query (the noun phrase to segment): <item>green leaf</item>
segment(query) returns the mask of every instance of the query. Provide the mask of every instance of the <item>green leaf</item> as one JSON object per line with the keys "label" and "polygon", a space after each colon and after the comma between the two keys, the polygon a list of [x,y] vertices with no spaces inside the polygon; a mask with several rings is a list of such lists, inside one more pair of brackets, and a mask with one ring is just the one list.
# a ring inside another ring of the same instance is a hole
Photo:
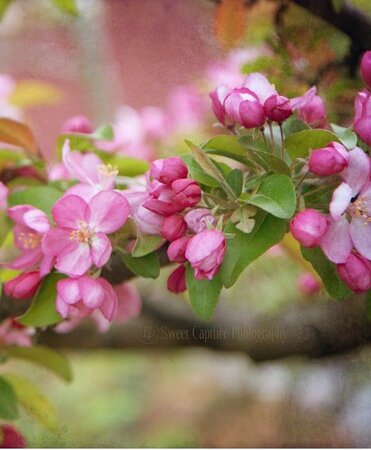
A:
{"label": "green leaf", "polygon": [[334,132],[338,137],[344,146],[350,150],[354,148],[357,144],[358,139],[356,134],[353,132],[351,128],[347,128],[339,126],[335,124],[331,124],[332,128]]}
{"label": "green leaf", "polygon": [[0,3],[0,21],[2,20],[6,12],[12,1],[13,0],[1,0]]}
{"label": "green leaf", "polygon": [[243,180],[243,174],[240,169],[235,169],[230,172],[226,178],[227,183],[228,183],[235,193],[238,198],[241,194],[243,189],[244,178]]}
{"label": "green leaf", "polygon": [[298,119],[296,115],[293,115],[284,121],[282,125],[284,136],[288,137],[289,136],[300,131],[307,130],[311,128],[304,122]]}
{"label": "green leaf", "polygon": [[5,351],[9,356],[9,357],[27,360],[39,365],[49,370],[63,379],[68,382],[72,382],[72,371],[68,360],[63,354],[50,348],[39,345],[29,347],[6,347]]}
{"label": "green leaf", "polygon": [[97,140],[112,141],[114,138],[114,131],[112,125],[108,124],[98,127],[90,136],[90,137]]}
{"label": "green leaf", "polygon": [[265,152],[268,150],[266,145],[264,141],[260,136],[255,138],[251,135],[245,135],[241,137],[239,137],[238,141],[242,147],[254,150]]}
{"label": "green leaf", "polygon": [[242,163],[250,167],[255,167],[254,162],[247,157],[247,153],[245,148],[238,141],[239,137],[232,135],[221,135],[212,138],[202,145],[202,148],[208,153],[223,156],[234,160]]}
{"label": "green leaf", "polygon": [[56,310],[56,300],[57,292],[56,288],[57,282],[65,277],[63,274],[52,273],[45,277],[37,293],[36,294],[30,307],[23,316],[22,316],[17,320],[23,325],[35,327],[42,327],[58,323],[62,320]]}
{"label": "green leaf", "polygon": [[302,254],[307,261],[310,262],[313,267],[320,276],[329,295],[334,298],[340,300],[349,297],[354,293],[342,282],[338,276],[336,266],[335,264],[329,261],[320,248],[307,248],[301,247]]}
{"label": "green leaf", "polygon": [[235,234],[235,237],[227,240],[227,251],[221,269],[221,274],[224,286],[228,288],[232,286],[246,267],[270,248],[282,240],[286,230],[285,221],[277,218],[271,215],[260,212],[254,217],[255,221],[255,226],[251,233],[247,234],[237,229],[235,225],[230,222],[224,231]]}
{"label": "green leaf", "polygon": [[7,420],[15,420],[18,416],[18,411],[17,398],[15,393],[11,385],[5,380],[3,376],[0,376],[0,419]]}
{"label": "green leaf", "polygon": [[137,236],[137,240],[134,248],[132,254],[133,257],[141,257],[146,255],[156,250],[162,246],[165,240],[160,236],[142,234],[142,233],[138,232]]}
{"label": "green leaf", "polygon": [[21,404],[26,411],[30,415],[43,426],[53,431],[57,430],[58,424],[54,408],[49,401],[32,382],[22,376],[11,374],[7,374],[3,376],[7,382],[11,385],[15,393],[19,403]]}
{"label": "green leaf", "polygon": [[186,283],[191,304],[193,309],[199,318],[206,321],[210,319],[215,309],[222,287],[222,283],[220,274],[216,275],[212,280],[196,280],[193,274],[193,270],[191,266],[187,264],[186,275]]}
{"label": "green leaf", "polygon": [[9,206],[13,206],[23,204],[31,205],[49,214],[56,201],[61,197],[63,193],[59,190],[49,186],[32,186],[32,187],[25,189],[21,191],[15,192],[10,195],[8,200]]}
{"label": "green leaf", "polygon": [[73,17],[78,17],[79,13],[75,0],[52,0],[55,6],[61,11]]}
{"label": "green leaf", "polygon": [[112,166],[116,166],[120,176],[125,176],[132,177],[140,175],[146,173],[149,168],[149,163],[144,160],[136,158],[122,156],[108,153],[109,152],[98,151],[94,151],[102,160],[105,164],[111,164]]}
{"label": "green leaf", "polygon": [[284,140],[284,145],[289,155],[293,160],[297,158],[305,158],[310,152],[312,150],[325,147],[329,143],[333,141],[340,142],[339,138],[333,132],[326,130],[319,129],[317,130],[312,129],[308,130],[304,130],[289,136]]}
{"label": "green leaf", "polygon": [[139,276],[146,278],[150,278],[157,279],[160,273],[160,262],[158,254],[155,252],[153,252],[141,257],[133,257],[127,254],[123,256],[124,262],[127,267],[134,273]]}
{"label": "green leaf", "polygon": [[191,154],[181,155],[181,157],[186,164],[190,172],[192,178],[196,180],[197,182],[206,186],[216,188],[221,188],[220,183],[211,176],[205,172],[193,158]]}
{"label": "green leaf", "polygon": [[267,177],[262,181],[256,194],[255,194],[247,200],[248,203],[259,207],[277,217],[285,219],[289,219],[294,215],[296,207],[296,199],[295,188],[291,180],[287,175],[275,174]]}
{"label": "green leaf", "polygon": [[1,246],[5,240],[9,232],[12,228],[13,223],[4,211],[0,211],[0,248]]}

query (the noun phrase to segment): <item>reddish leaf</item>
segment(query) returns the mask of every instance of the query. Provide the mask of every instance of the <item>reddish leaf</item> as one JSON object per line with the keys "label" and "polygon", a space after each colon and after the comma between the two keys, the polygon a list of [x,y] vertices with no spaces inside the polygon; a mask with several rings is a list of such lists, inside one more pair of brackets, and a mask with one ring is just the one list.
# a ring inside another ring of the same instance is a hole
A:
{"label": "reddish leaf", "polygon": [[246,30],[247,14],[247,9],[244,3],[244,0],[222,0],[216,10],[214,27],[215,29],[215,33],[219,41],[224,48],[229,49],[236,46],[244,35]]}
{"label": "reddish leaf", "polygon": [[22,148],[30,154],[35,155],[38,153],[38,147],[34,136],[30,128],[25,124],[11,119],[5,118],[0,118],[0,142],[13,145]]}

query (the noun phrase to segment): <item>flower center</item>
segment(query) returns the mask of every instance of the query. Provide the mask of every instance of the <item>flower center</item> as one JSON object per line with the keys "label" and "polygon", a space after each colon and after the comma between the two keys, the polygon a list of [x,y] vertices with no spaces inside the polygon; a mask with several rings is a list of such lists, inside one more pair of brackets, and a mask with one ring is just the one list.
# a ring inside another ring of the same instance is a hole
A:
{"label": "flower center", "polygon": [[41,235],[37,234],[38,233],[26,232],[27,233],[21,232],[18,238],[22,245],[25,249],[30,250],[34,249],[40,246],[41,240]]}
{"label": "flower center", "polygon": [[362,197],[357,197],[351,204],[350,208],[349,209],[350,214],[355,218],[360,219],[364,222],[365,226],[371,223],[371,217],[368,212],[367,208],[366,199]]}
{"label": "flower center", "polygon": [[116,165],[108,164],[107,165],[101,164],[103,165],[99,165],[97,169],[99,174],[102,176],[107,177],[114,178],[119,174],[118,169]]}
{"label": "flower center", "polygon": [[77,229],[72,231],[70,235],[70,239],[77,242],[82,243],[86,243],[91,244],[92,239],[94,236],[94,231],[90,229],[87,223],[82,221],[80,221]]}

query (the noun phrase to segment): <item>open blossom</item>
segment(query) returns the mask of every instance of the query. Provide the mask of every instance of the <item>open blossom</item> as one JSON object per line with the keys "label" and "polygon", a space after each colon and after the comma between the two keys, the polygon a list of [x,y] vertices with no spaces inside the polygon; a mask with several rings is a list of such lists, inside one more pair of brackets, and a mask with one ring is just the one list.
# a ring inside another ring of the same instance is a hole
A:
{"label": "open blossom", "polygon": [[45,255],[56,257],[55,267],[59,271],[73,277],[85,274],[93,264],[99,268],[107,263],[112,251],[111,243],[106,235],[114,232],[123,226],[128,217],[130,208],[126,198],[116,191],[105,190],[95,195],[88,203],[76,195],[67,195],[58,200],[51,211],[57,226],[46,234],[42,243],[42,248]]}
{"label": "open blossom", "polygon": [[75,133],[90,134],[93,132],[93,128],[91,123],[89,119],[85,116],[81,115],[75,115],[77,116],[73,116],[66,120],[62,128],[64,132],[69,133]]}
{"label": "open blossom", "polygon": [[50,272],[52,265],[52,258],[44,255],[41,244],[43,237],[50,229],[50,224],[48,216],[42,211],[29,205],[17,205],[7,210],[8,215],[16,224],[13,229],[16,247],[21,251],[21,255],[16,258],[12,263],[8,264],[9,268],[24,270],[30,270],[39,267],[41,276],[43,276]]}
{"label": "open blossom", "polygon": [[230,88],[226,85],[220,85],[213,91],[209,95],[211,99],[211,103],[214,114],[221,124],[227,127],[234,125],[234,120],[229,115],[226,111],[224,105],[224,101],[226,97],[230,92]]}
{"label": "open blossom", "polygon": [[115,292],[109,282],[102,278],[93,278],[89,276],[83,276],[78,278],[69,278],[58,281],[57,286],[57,292],[56,309],[62,318],[73,317],[85,317],[93,313],[97,309],[108,321],[112,321],[116,312],[118,300]]}
{"label": "open blossom", "polygon": [[0,323],[0,348],[3,346],[19,346],[28,347],[32,345],[32,337],[34,333],[34,329],[32,328],[26,327],[19,323],[15,319],[9,318]]}
{"label": "open blossom", "polygon": [[353,126],[354,130],[362,140],[364,142],[368,145],[371,145],[371,92],[365,89],[358,93],[355,99],[355,114]]}
{"label": "open blossom", "polygon": [[170,184],[175,180],[183,178],[187,178],[188,173],[188,169],[186,165],[181,158],[177,157],[168,157],[170,158],[156,160],[151,163],[150,172],[150,176],[155,179],[165,184]]}
{"label": "open blossom", "polygon": [[341,172],[348,164],[348,153],[346,149],[340,144],[336,142],[330,142],[325,148],[317,149],[312,152],[309,159],[308,163],[310,171],[317,175],[322,176],[329,176]]}
{"label": "open blossom", "polygon": [[305,247],[315,247],[320,244],[327,229],[328,223],[326,217],[316,210],[312,209],[306,209],[296,214],[290,223],[290,230],[293,236]]}
{"label": "open blossom", "polygon": [[8,281],[4,284],[4,291],[7,296],[10,297],[21,300],[30,298],[36,293],[41,282],[41,278],[39,272],[24,272]]}
{"label": "open blossom", "polygon": [[363,79],[370,89],[371,89],[371,50],[369,50],[364,53],[362,58],[360,67],[361,69],[361,74]]}
{"label": "open blossom", "polygon": [[207,279],[211,280],[217,273],[222,262],[226,251],[226,244],[224,235],[221,231],[215,230],[205,230],[192,237],[188,243],[185,254],[186,258],[194,269],[194,275],[197,280]]}
{"label": "open blossom", "polygon": [[348,167],[340,174],[344,180],[334,192],[330,206],[331,221],[323,240],[321,246],[327,257],[334,263],[345,263],[351,252],[354,246],[361,256],[371,261],[371,193],[370,170],[370,159],[361,149],[357,147],[349,153]]}
{"label": "open blossom", "polygon": [[354,253],[351,253],[348,257],[344,263],[337,265],[337,270],[340,277],[354,292],[358,293],[367,292],[371,287],[371,262],[361,256]]}

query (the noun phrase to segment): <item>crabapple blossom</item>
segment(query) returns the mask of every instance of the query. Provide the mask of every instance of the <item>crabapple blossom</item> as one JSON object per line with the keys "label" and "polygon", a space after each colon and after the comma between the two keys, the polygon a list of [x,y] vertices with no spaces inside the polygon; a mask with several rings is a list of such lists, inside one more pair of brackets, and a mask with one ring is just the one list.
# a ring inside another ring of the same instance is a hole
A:
{"label": "crabapple blossom", "polygon": [[187,245],[185,255],[186,258],[194,269],[194,275],[197,280],[207,279],[211,280],[217,273],[222,262],[226,251],[226,244],[224,234],[216,229],[211,230],[205,230],[197,234],[191,238]]}
{"label": "crabapple blossom", "polygon": [[354,292],[359,293],[365,292],[371,289],[371,262],[359,255],[352,252],[348,257],[344,263],[337,265],[337,270],[340,277]]}
{"label": "crabapple blossom", "polygon": [[315,247],[320,244],[327,229],[328,223],[327,218],[315,209],[306,209],[296,214],[290,223],[290,230],[293,236],[305,247]]}
{"label": "crabapple blossom", "polygon": [[116,312],[118,300],[117,295],[108,281],[102,278],[94,278],[86,275],[78,278],[69,278],[58,281],[57,286],[57,293],[56,308],[61,317],[65,319],[68,317],[85,317],[93,313],[97,309],[108,321],[112,321]]}
{"label": "crabapple blossom", "polygon": [[25,439],[21,433],[13,426],[8,424],[2,424],[0,427],[0,448],[26,448],[26,443]]}
{"label": "crabapple blossom", "polygon": [[329,176],[340,172],[347,166],[348,162],[348,153],[344,146],[336,142],[330,142],[325,148],[317,149],[312,152],[309,159],[308,164],[310,171],[317,175],[322,176]]}
{"label": "crabapple blossom", "polygon": [[362,78],[370,89],[371,89],[371,50],[369,50],[364,53],[361,60],[361,66],[360,64]]}
{"label": "crabapple blossom", "polygon": [[167,287],[169,291],[177,294],[178,293],[184,292],[186,289],[186,269],[184,265],[181,265],[173,271],[169,276],[167,282]]}
{"label": "crabapple blossom", "polygon": [[64,133],[75,133],[90,134],[93,132],[93,128],[91,123],[90,121],[86,116],[82,115],[75,115],[77,116],[73,116],[66,120],[62,128]]}
{"label": "crabapple blossom", "polygon": [[226,97],[224,101],[224,106],[227,114],[231,117],[234,122],[242,125],[246,128],[254,128],[263,126],[266,119],[263,106],[260,102],[259,99],[255,93],[246,87],[233,89]]}
{"label": "crabapple blossom", "polygon": [[323,99],[319,96],[315,95],[311,100],[298,108],[298,118],[305,122],[313,128],[325,128],[328,124],[327,120],[327,116],[325,106]]}
{"label": "crabapple blossom", "polygon": [[303,272],[305,273],[300,274],[297,284],[299,289],[304,295],[311,296],[316,294],[320,291],[321,287],[321,283],[320,282],[315,276],[308,272]]}
{"label": "crabapple blossom", "polygon": [[129,215],[130,207],[125,197],[118,192],[107,190],[98,193],[88,202],[75,195],[66,195],[57,201],[52,210],[52,214],[57,226],[46,234],[42,243],[43,253],[56,258],[55,267],[61,272],[73,277],[85,274],[93,264],[99,268],[107,263],[112,251],[111,241],[105,236],[114,232],[124,225]]}
{"label": "crabapple blossom", "polygon": [[181,263],[186,261],[186,257],[185,255],[187,247],[188,244],[191,238],[191,236],[184,236],[174,241],[172,241],[167,250],[167,254],[170,261],[172,262],[176,262]]}
{"label": "crabapple blossom", "polygon": [[215,220],[211,213],[209,209],[203,208],[196,208],[192,209],[185,214],[184,219],[189,229],[193,231],[194,233],[198,233],[202,231],[207,228],[208,224],[211,225],[215,224]]}
{"label": "crabapple blossom", "polygon": [[157,180],[162,183],[169,185],[174,181],[178,179],[187,178],[188,173],[188,169],[186,165],[181,158],[177,157],[168,157],[170,158],[154,160],[151,164],[150,171],[150,175],[153,179]]}
{"label": "crabapple blossom", "polygon": [[41,282],[41,278],[40,273],[35,271],[36,272],[24,272],[12,279],[8,281],[4,284],[4,291],[7,296],[10,297],[21,300],[30,298],[36,293],[39,286]]}
{"label": "crabapple blossom", "polygon": [[264,103],[264,111],[267,118],[272,121],[279,123],[281,123],[293,114],[293,110],[289,99],[285,97],[280,95],[274,94],[267,99]]}
{"label": "crabapple blossom", "polygon": [[227,127],[230,127],[234,125],[234,120],[229,115],[226,111],[224,104],[225,99],[230,92],[230,88],[226,85],[220,85],[213,91],[209,95],[211,99],[211,103],[212,109],[216,117],[221,124]]}
{"label": "crabapple blossom", "polygon": [[150,198],[150,194],[146,191],[140,188],[137,189],[133,188],[133,189],[122,191],[122,193],[128,201],[130,206],[130,216],[134,221],[136,226],[140,232],[151,235],[159,235],[161,232],[161,228],[164,221],[164,216],[150,210],[143,206],[144,202]]}
{"label": "crabapple blossom", "polygon": [[4,346],[19,346],[28,347],[32,345],[32,336],[35,332],[33,328],[26,327],[19,323],[15,319],[9,318],[0,323],[0,348]]}
{"label": "crabapple blossom", "polygon": [[174,214],[174,215],[166,217],[161,228],[161,234],[166,240],[173,241],[182,237],[187,229],[187,225],[183,217],[179,214]]}
{"label": "crabapple blossom", "polygon": [[364,142],[368,145],[371,145],[371,92],[365,89],[358,93],[355,99],[355,114],[353,126],[354,130],[358,135],[361,139]]}

